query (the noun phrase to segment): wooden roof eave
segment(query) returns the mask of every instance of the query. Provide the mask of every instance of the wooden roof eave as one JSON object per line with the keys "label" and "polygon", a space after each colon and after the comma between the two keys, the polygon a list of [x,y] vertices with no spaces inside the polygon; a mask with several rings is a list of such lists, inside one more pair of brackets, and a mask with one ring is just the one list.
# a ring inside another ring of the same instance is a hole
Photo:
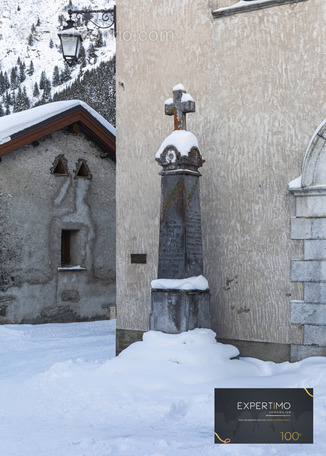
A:
{"label": "wooden roof eave", "polygon": [[81,106],[77,106],[36,124],[12,135],[11,140],[0,145],[0,156],[3,156],[24,146],[32,143],[48,135],[75,123],[80,123],[83,131],[87,134],[115,161],[115,154],[116,148],[114,135],[108,130],[94,117],[85,109]]}

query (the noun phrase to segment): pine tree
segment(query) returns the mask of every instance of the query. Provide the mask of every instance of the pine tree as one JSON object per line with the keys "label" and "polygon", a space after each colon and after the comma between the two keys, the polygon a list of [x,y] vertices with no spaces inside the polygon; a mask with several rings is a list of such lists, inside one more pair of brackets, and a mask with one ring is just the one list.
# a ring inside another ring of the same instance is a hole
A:
{"label": "pine tree", "polygon": [[32,76],[34,73],[34,67],[33,62],[31,59],[29,67],[26,71],[29,76]]}
{"label": "pine tree", "polygon": [[40,94],[39,89],[37,82],[34,83],[33,93],[33,97],[39,97]]}
{"label": "pine tree", "polygon": [[99,29],[98,33],[95,43],[95,47],[98,48],[103,47],[103,36],[101,31]]}
{"label": "pine tree", "polygon": [[13,112],[19,112],[23,110],[22,107],[22,91],[20,86],[19,86],[16,98],[13,105]]}
{"label": "pine tree", "polygon": [[3,117],[5,114],[5,112],[3,108],[2,103],[0,103],[0,117]]}
{"label": "pine tree", "polygon": [[52,38],[51,38],[49,43],[49,47],[52,49],[54,47],[54,43]]}
{"label": "pine tree", "polygon": [[5,82],[5,80],[4,75],[2,71],[0,71],[0,96],[6,91]]}
{"label": "pine tree", "polygon": [[10,113],[10,108],[9,104],[6,104],[5,106],[6,108],[5,115],[9,115]]}
{"label": "pine tree", "polygon": [[21,9],[19,5],[18,4],[17,11],[20,11]]}
{"label": "pine tree", "polygon": [[88,62],[94,64],[95,64],[97,60],[97,56],[95,47],[93,43],[91,43],[89,47],[87,52],[88,58]]}
{"label": "pine tree", "polygon": [[4,101],[6,106],[8,105],[8,106],[12,105],[12,98],[9,92],[10,91],[7,91],[4,97]]}
{"label": "pine tree", "polygon": [[20,62],[19,69],[19,80],[21,84],[26,78],[25,69],[26,67],[24,62]]}
{"label": "pine tree", "polygon": [[44,89],[46,78],[47,80],[46,72],[43,70],[41,74],[39,85],[39,87],[42,91]]}
{"label": "pine tree", "polygon": [[33,23],[31,27],[31,33],[34,34],[36,30],[36,27],[34,23]]}
{"label": "pine tree", "polygon": [[80,50],[77,63],[78,62],[79,63],[81,68],[87,67],[85,66],[87,65],[86,58],[86,52],[84,47],[82,43],[80,49]]}
{"label": "pine tree", "polygon": [[60,78],[59,69],[57,65],[54,67],[52,79],[52,83],[53,87],[60,85]]}
{"label": "pine tree", "polygon": [[13,66],[11,70],[10,87],[13,91],[14,90],[19,87],[19,81],[18,70],[16,66],[14,68]]}
{"label": "pine tree", "polygon": [[10,87],[10,85],[8,75],[6,71],[4,74],[4,80],[5,90],[9,89]]}
{"label": "pine tree", "polygon": [[16,97],[15,92],[12,92],[11,96],[10,100],[11,98],[11,104],[13,107],[16,103]]}
{"label": "pine tree", "polygon": [[[108,62],[101,62],[99,66],[95,69],[86,71],[83,77],[76,81],[60,92],[57,92],[53,97],[53,101],[67,100],[72,99],[79,99],[84,101],[97,111],[112,124],[115,125],[116,96],[115,95],[115,57]],[[104,99],[106,103],[102,103]]]}
{"label": "pine tree", "polygon": [[36,26],[40,26],[41,24],[39,16],[37,20]]}
{"label": "pine tree", "polygon": [[51,93],[51,83],[49,79],[46,79],[44,88],[42,97],[42,101],[45,103],[49,102],[52,100]]}
{"label": "pine tree", "polygon": [[30,101],[26,91],[26,87],[24,85],[23,90],[23,102],[24,110],[26,110],[30,108]]}
{"label": "pine tree", "polygon": [[61,84],[67,82],[71,79],[71,73],[72,71],[68,64],[65,62],[64,68],[62,72],[60,74],[60,82]]}
{"label": "pine tree", "polygon": [[31,33],[28,38],[28,46],[33,46],[34,42],[33,34]]}

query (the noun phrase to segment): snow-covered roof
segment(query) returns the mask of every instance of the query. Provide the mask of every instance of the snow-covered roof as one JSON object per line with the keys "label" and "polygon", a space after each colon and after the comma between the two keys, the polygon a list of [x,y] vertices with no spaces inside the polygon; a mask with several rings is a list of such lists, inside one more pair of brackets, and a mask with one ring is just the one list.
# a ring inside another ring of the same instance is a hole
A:
{"label": "snow-covered roof", "polygon": [[116,131],[114,127],[92,108],[84,102],[79,100],[69,100],[67,101],[59,101],[50,103],[6,116],[0,118],[0,145],[10,141],[13,135],[29,128],[44,121],[66,112],[66,111],[78,106],[82,106],[87,111],[105,128],[114,136],[116,135]]}
{"label": "snow-covered roof", "polygon": [[[95,139],[98,139],[101,144],[115,150],[116,129],[96,111],[83,101],[76,100],[54,102],[50,103],[6,116],[0,118],[0,155],[4,155],[13,150],[15,150],[23,145],[28,144],[50,133],[60,129],[75,122],[87,123],[88,131],[93,131]],[[66,118],[66,122],[62,121]]]}

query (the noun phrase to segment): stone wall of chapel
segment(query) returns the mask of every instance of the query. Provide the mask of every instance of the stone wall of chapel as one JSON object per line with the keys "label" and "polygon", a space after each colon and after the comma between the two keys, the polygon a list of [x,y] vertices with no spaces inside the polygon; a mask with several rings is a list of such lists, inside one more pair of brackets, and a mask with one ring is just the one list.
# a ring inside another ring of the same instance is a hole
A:
{"label": "stone wall of chapel", "polygon": [[[40,323],[54,321],[73,321],[109,318],[110,307],[115,305],[115,163],[108,159],[101,158],[102,150],[82,134],[72,134],[65,131],[60,131],[40,140],[38,145],[26,146],[3,157],[0,166],[0,224],[2,233],[0,243],[1,256],[0,269],[0,323]],[[79,240],[77,245],[76,260],[86,270],[80,271],[57,271],[61,264],[61,233],[62,229],[78,231]],[[69,176],[51,174],[55,158],[62,154],[67,162]],[[80,159],[85,160],[93,178],[75,177],[76,165]]]}

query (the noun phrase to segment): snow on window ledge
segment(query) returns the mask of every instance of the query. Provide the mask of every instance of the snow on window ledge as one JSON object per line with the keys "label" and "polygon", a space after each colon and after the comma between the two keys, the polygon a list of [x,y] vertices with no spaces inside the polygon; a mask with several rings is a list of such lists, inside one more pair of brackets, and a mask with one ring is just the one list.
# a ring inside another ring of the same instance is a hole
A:
{"label": "snow on window ledge", "polygon": [[226,7],[216,9],[212,11],[213,17],[218,18],[236,14],[241,13],[253,11],[281,5],[286,4],[296,3],[303,2],[309,0],[241,0],[233,5]]}

